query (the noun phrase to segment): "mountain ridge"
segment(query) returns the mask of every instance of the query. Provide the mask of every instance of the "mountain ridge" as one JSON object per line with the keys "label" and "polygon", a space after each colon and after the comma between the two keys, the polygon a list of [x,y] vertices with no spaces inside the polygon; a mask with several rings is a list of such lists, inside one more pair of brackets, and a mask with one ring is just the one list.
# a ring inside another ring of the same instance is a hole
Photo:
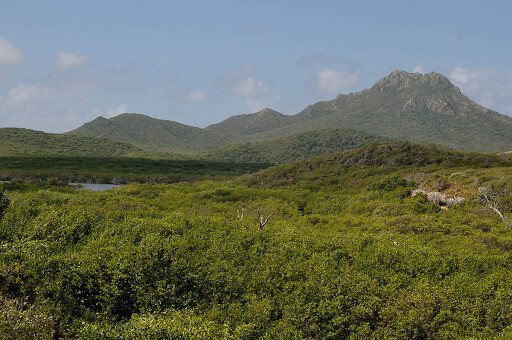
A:
{"label": "mountain ridge", "polygon": [[[104,137],[111,139],[130,143],[136,146],[149,151],[190,153],[191,151],[198,151],[205,150],[213,146],[220,146],[228,139],[220,133],[210,132],[200,128],[172,121],[153,118],[143,114],[135,113],[125,113],[108,119],[99,117],[92,121],[85,124],[78,128],[67,133],[71,134]],[[199,142],[195,147],[191,147],[187,140],[198,140]]]}
{"label": "mountain ridge", "polygon": [[286,115],[267,108],[256,113],[236,115],[202,129],[175,122],[155,119],[139,114],[124,114],[105,120],[97,119],[69,132],[75,134],[100,136],[132,143],[141,149],[192,153],[200,153],[233,143],[263,141],[318,129],[335,128],[345,128],[380,136],[389,139],[402,139],[414,142],[430,143],[461,150],[487,152],[502,152],[512,150],[512,118],[486,108],[474,102],[466,96],[445,76],[439,73],[420,74],[397,70],[380,79],[371,87],[355,93],[341,94],[331,100],[314,103],[295,115]]}
{"label": "mountain ridge", "polygon": [[266,108],[258,112],[232,116],[218,123],[212,124],[206,127],[205,130],[226,133],[237,136],[257,133],[265,131],[277,124],[278,125],[285,124],[291,120],[292,116],[285,115],[272,109]]}

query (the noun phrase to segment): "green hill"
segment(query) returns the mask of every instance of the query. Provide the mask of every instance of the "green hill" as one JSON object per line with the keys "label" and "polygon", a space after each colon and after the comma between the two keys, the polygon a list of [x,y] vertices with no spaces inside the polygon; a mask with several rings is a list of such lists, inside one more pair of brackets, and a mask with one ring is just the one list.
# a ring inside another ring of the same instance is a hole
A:
{"label": "green hill", "polygon": [[103,137],[116,140],[127,142],[148,151],[164,152],[189,153],[204,151],[224,144],[228,137],[219,133],[207,131],[203,129],[171,121],[157,119],[149,117],[145,115],[132,113],[125,113],[109,119],[99,117],[68,133],[68,134]]}
{"label": "green hill", "polygon": [[308,157],[337,152],[356,148],[364,145],[382,140],[382,138],[373,136],[368,134],[349,129],[335,128],[330,129],[322,129],[301,133],[261,142],[253,142],[234,144],[229,145],[218,148],[203,154],[205,157],[220,161],[239,162],[249,162],[279,164],[290,162],[302,157]]}
{"label": "green hill", "polygon": [[[495,166],[503,167],[512,165],[509,155],[484,154],[475,152],[468,152],[448,150],[435,146],[420,144],[415,144],[405,141],[389,141],[370,144],[357,149],[299,160],[294,162],[269,168],[248,176],[248,182],[274,186],[298,184],[314,184],[327,187],[333,184],[332,180],[350,174],[349,179],[358,178],[355,182],[360,187],[362,178],[383,176],[400,170],[405,171],[422,172],[427,177],[428,173],[441,169],[449,169],[458,168],[470,169],[487,168]],[[478,185],[479,181],[469,182],[473,185]]]}
{"label": "green hill", "polygon": [[114,157],[123,156],[139,156],[145,153],[143,151],[127,143],[95,137],[47,133],[33,130],[16,128],[0,128],[0,156],[37,155],[52,155],[85,156]]}
{"label": "green hill", "polygon": [[208,126],[205,130],[219,132],[233,136],[239,136],[243,137],[249,135],[267,131],[279,126],[287,125],[293,121],[292,117],[267,108],[256,113],[239,115],[233,116],[219,123]]}

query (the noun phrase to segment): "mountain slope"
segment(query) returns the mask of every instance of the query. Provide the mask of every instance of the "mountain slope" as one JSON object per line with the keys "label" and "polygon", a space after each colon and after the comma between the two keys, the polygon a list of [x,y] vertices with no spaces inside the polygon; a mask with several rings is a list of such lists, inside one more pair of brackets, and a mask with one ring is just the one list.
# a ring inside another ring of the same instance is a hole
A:
{"label": "mountain slope", "polygon": [[[443,169],[463,169],[463,172],[449,171],[451,177],[445,179],[444,187],[448,188],[455,177],[462,182],[476,186],[488,180],[485,176],[473,178],[475,169],[486,169],[494,167],[508,168],[512,164],[510,158],[501,155],[449,150],[430,145],[416,144],[405,141],[387,141],[379,143],[374,143],[357,149],[299,160],[294,162],[273,167],[243,177],[242,180],[255,185],[278,186],[298,184],[310,184],[314,182],[324,188],[334,185],[333,180],[340,176],[345,177],[346,184],[361,185],[359,180],[354,181],[354,177],[358,177],[361,181],[364,177],[386,177],[389,173],[399,171],[403,174],[410,173],[412,169],[418,175],[412,180],[426,183],[441,179],[432,172]],[[350,171],[358,175],[350,175]]]}
{"label": "mountain slope", "polygon": [[4,156],[13,155],[57,155],[80,156],[101,156],[105,157],[126,156],[139,156],[143,154],[143,151],[127,143],[94,137],[47,133],[33,130],[16,128],[0,128],[0,155]]}
{"label": "mountain slope", "polygon": [[[210,150],[233,143],[263,141],[319,129],[334,128],[347,128],[391,139],[402,139],[439,145],[461,150],[488,152],[502,152],[512,150],[512,118],[482,107],[469,99],[443,75],[436,73],[423,74],[395,71],[377,82],[369,89],[347,95],[342,94],[330,101],[319,102],[309,106],[298,114],[290,116],[268,109],[255,113],[235,116],[202,129],[170,121],[155,119],[139,114],[125,114],[109,119],[100,117],[69,133],[81,135],[102,136],[131,143],[145,150],[188,153],[197,153]],[[241,153],[238,145],[223,150]]]}
{"label": "mountain slope", "polygon": [[287,125],[293,121],[292,117],[267,108],[256,113],[247,114],[232,116],[221,122],[206,127],[206,130],[219,132],[235,136],[244,136],[259,133],[273,129],[277,126],[282,126]]}
{"label": "mountain slope", "polygon": [[512,118],[487,109],[473,102],[467,97],[443,75],[435,73],[424,74],[410,73],[403,71],[396,71],[380,80],[369,89],[347,95],[339,95],[334,100],[321,102],[311,105],[293,117],[292,123],[251,136],[250,140],[264,140],[275,137],[313,129],[338,126],[351,128],[393,139],[404,139],[444,145],[455,149],[492,152],[506,151],[512,149]]}
{"label": "mountain slope", "polygon": [[227,137],[219,133],[207,131],[197,127],[190,126],[172,121],[163,120],[152,118],[141,114],[127,113],[108,119],[99,117],[68,133],[71,134],[93,136],[98,136],[131,143],[145,150],[151,151],[168,152],[180,152],[187,153],[203,151],[224,144]]}
{"label": "mountain slope", "polygon": [[349,129],[335,128],[331,129],[321,129],[283,137],[266,141],[258,142],[252,142],[228,145],[215,149],[203,154],[205,157],[220,161],[239,162],[253,162],[279,164],[290,162],[302,157],[308,157],[337,152],[356,148],[374,142],[382,141],[383,139],[379,137],[372,136],[368,134]]}

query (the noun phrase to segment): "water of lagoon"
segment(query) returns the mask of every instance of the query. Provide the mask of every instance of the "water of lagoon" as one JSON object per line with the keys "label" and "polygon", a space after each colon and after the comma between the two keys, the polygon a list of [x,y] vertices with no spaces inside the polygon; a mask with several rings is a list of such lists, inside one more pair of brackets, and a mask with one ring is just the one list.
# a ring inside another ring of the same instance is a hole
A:
{"label": "water of lagoon", "polygon": [[[87,183],[68,183],[68,185],[79,186],[80,186],[80,190],[102,191],[105,191],[110,189],[117,188],[122,186],[124,185],[107,184]],[[9,183],[12,181],[0,181],[0,185],[2,183]]]}
{"label": "water of lagoon", "polygon": [[101,191],[105,191],[110,189],[117,188],[122,186],[124,185],[108,184],[107,184],[87,183],[69,183],[69,185],[72,185],[81,186],[81,190]]}

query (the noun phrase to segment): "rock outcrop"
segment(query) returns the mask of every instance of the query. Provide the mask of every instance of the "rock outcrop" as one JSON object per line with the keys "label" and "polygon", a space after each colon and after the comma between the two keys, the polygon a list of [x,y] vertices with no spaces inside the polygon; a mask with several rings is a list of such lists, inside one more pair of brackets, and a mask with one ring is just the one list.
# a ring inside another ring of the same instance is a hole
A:
{"label": "rock outcrop", "polygon": [[428,201],[443,207],[449,208],[454,207],[462,203],[466,200],[464,197],[458,197],[456,196],[450,197],[447,195],[440,192],[431,192],[420,189],[417,189],[412,192],[412,196],[415,196],[420,193],[427,196]]}

